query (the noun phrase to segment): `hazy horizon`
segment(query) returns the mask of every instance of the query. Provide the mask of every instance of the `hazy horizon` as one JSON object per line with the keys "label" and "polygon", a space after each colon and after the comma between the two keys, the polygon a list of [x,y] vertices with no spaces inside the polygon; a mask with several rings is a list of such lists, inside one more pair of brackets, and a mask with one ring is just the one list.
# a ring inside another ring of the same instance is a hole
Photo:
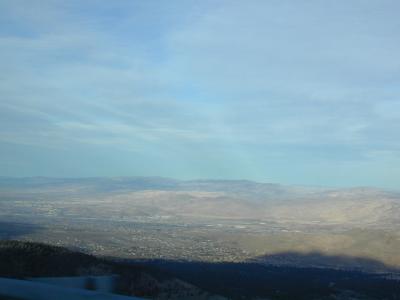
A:
{"label": "hazy horizon", "polygon": [[229,179],[223,178],[202,178],[198,177],[188,178],[182,178],[162,176],[153,175],[143,176],[139,175],[113,176],[68,176],[64,177],[50,176],[4,176],[0,175],[0,179],[36,179],[63,180],[63,179],[67,180],[104,179],[159,179],[179,181],[186,182],[207,181],[214,182],[222,181],[231,182],[248,182],[260,184],[268,184],[284,186],[291,187],[302,187],[306,188],[327,189],[364,189],[362,188],[371,189],[377,189],[394,192],[400,192],[400,188],[388,188],[376,186],[369,185],[315,185],[301,184],[291,183],[271,182],[252,180],[244,178]]}

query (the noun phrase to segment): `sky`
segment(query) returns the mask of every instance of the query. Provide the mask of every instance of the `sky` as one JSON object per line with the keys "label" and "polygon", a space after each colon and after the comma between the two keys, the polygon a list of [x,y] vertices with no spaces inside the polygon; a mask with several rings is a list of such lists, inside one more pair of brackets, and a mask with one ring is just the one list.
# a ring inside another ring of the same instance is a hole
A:
{"label": "sky", "polygon": [[274,0],[228,1],[139,1],[131,0],[99,1],[0,0],[0,176],[90,177],[95,176],[159,176],[183,179],[209,178],[220,179],[242,179],[289,184],[333,186],[371,186],[400,190],[400,32],[400,1],[379,0],[299,1]]}

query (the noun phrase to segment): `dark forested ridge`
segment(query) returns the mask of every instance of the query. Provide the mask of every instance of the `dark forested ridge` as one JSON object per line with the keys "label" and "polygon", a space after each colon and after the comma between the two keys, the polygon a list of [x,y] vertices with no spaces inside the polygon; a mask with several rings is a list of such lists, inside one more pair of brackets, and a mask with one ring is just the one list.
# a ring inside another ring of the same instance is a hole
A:
{"label": "dark forested ridge", "polygon": [[14,241],[0,241],[0,277],[5,277],[22,279],[32,277],[50,277],[96,275],[105,275],[116,274],[120,276],[117,281],[116,292],[121,294],[139,296],[154,299],[184,299],[194,296],[198,299],[212,299],[213,296],[194,286],[177,279],[165,272],[153,266],[149,266],[133,264],[125,264],[117,262],[111,259],[105,259],[59,247],[38,243]]}
{"label": "dark forested ridge", "polygon": [[155,299],[187,299],[196,295],[195,299],[214,299],[212,295],[221,295],[230,299],[372,299],[400,299],[400,282],[382,274],[371,274],[354,271],[348,271],[318,268],[299,268],[279,266],[266,266],[256,263],[215,263],[155,260],[149,261],[117,261],[110,259],[105,259],[59,247],[38,243],[11,241],[0,241],[0,276],[19,278],[42,276],[65,276],[119,274],[118,289],[120,293],[147,297]]}

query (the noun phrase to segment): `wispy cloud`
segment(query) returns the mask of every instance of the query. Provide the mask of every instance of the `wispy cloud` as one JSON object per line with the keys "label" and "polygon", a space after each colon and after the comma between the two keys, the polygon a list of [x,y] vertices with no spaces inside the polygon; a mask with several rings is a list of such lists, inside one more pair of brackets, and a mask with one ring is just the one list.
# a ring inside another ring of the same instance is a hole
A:
{"label": "wispy cloud", "polygon": [[[219,1],[186,2],[173,0],[167,4],[143,1],[116,2],[102,1],[49,1],[37,3],[29,1],[3,1],[0,5],[0,48],[2,71],[0,78],[0,142],[3,146],[1,162],[13,165],[10,161],[25,161],[26,168],[6,168],[2,175],[78,175],[147,174],[181,177],[225,177],[316,184],[363,184],[396,186],[396,170],[385,173],[389,165],[400,167],[398,133],[400,129],[400,91],[398,87],[400,62],[399,20],[396,13],[400,7],[396,1],[355,1],[350,5],[345,0],[333,3],[281,1]],[[99,168],[90,157],[119,157],[104,168]],[[58,161],[57,157],[70,159],[78,167],[73,169]],[[56,162],[43,167],[46,157],[53,157]]]}

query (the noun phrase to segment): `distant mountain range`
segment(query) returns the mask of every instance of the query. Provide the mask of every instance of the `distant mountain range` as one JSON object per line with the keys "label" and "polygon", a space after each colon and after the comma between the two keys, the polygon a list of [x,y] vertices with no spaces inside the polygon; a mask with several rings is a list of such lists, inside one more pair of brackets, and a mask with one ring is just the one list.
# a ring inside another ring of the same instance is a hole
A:
{"label": "distant mountain range", "polygon": [[266,219],[270,221],[312,224],[335,224],[380,227],[389,228],[400,226],[400,193],[372,188],[363,187],[359,188],[328,188],[293,186],[238,180],[201,180],[183,181],[158,177],[81,178],[73,178],[69,179],[37,177],[29,178],[2,178],[0,180],[0,198],[8,195],[12,197],[30,194],[63,199],[63,198],[96,196],[108,199],[112,196],[115,207],[128,206],[133,215],[141,214],[150,215],[155,214],[169,216],[246,219]]}

